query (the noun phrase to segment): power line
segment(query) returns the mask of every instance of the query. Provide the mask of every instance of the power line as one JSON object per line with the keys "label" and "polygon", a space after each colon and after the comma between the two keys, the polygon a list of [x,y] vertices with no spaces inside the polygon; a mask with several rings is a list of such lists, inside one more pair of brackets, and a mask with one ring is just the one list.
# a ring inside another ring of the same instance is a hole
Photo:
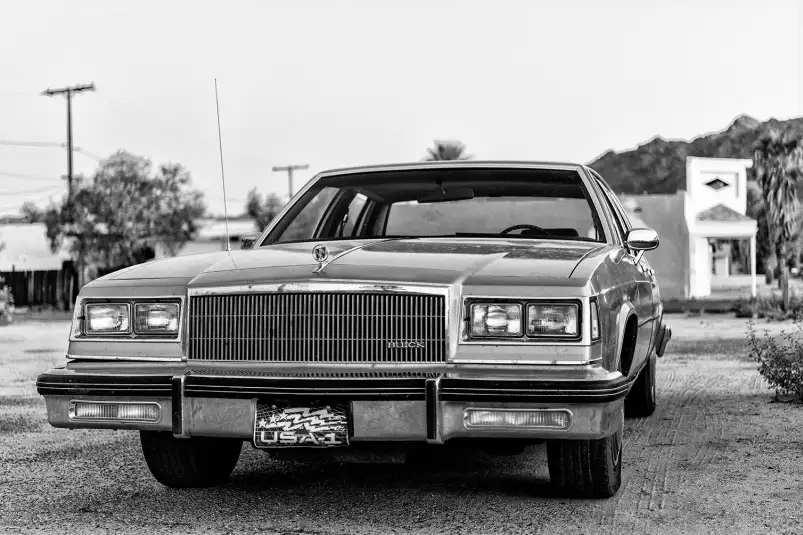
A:
{"label": "power line", "polygon": [[74,147],[73,150],[78,153],[82,154],[98,162],[102,162],[103,158],[97,156],[79,147]]}
{"label": "power line", "polygon": [[[61,142],[48,142],[26,141],[4,140],[0,140],[0,145],[11,146],[31,147],[38,148],[60,148],[67,149],[67,143]],[[102,162],[104,159],[98,156],[93,153],[79,147],[73,147],[73,151],[88,157],[98,162]]]}
{"label": "power line", "polygon": [[0,176],[11,178],[26,180],[40,181],[44,181],[61,180],[61,177],[51,177],[40,175],[34,175],[18,173],[2,171],[0,171]]}
{"label": "power line", "polygon": [[24,195],[37,193],[41,193],[53,190],[57,188],[61,188],[61,184],[56,186],[49,186],[41,188],[30,190],[6,191],[0,191],[0,195]]}
{"label": "power line", "polygon": [[61,142],[48,142],[26,141],[0,140],[0,145],[14,146],[33,147],[63,147],[66,145]]}

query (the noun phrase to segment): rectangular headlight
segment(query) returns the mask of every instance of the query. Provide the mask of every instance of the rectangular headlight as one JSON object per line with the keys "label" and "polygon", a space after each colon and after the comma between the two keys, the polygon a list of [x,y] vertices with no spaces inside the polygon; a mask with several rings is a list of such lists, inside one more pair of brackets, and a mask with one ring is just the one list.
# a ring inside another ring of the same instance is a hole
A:
{"label": "rectangular headlight", "polygon": [[523,336],[521,319],[523,307],[519,304],[484,304],[472,304],[470,313],[471,325],[471,335],[485,337],[519,337]]}
{"label": "rectangular headlight", "polygon": [[135,305],[135,332],[138,334],[175,334],[178,332],[179,320],[179,303],[140,303]]}
{"label": "rectangular headlight", "polygon": [[124,334],[130,332],[130,313],[128,304],[117,304],[98,303],[94,304],[87,304],[85,308],[85,330],[86,334]]}
{"label": "rectangular headlight", "polygon": [[532,304],[528,305],[527,324],[527,333],[531,336],[556,337],[579,337],[579,308],[577,304],[548,304]]}

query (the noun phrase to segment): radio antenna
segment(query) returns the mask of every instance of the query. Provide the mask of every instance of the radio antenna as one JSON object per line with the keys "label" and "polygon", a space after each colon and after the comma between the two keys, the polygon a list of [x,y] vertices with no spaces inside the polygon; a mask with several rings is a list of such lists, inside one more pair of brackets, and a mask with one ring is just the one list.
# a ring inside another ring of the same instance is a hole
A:
{"label": "radio antenna", "polygon": [[223,189],[224,211],[224,215],[226,235],[226,251],[231,251],[229,230],[227,208],[227,202],[225,182],[222,141],[220,119],[217,79],[214,79],[217,121],[219,148],[221,175]]}

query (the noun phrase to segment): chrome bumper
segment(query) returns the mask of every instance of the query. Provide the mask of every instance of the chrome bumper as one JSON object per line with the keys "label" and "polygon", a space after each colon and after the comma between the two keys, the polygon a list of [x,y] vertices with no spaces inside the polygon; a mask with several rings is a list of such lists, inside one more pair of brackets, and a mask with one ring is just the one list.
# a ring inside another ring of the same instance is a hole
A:
{"label": "chrome bumper", "polygon": [[[172,432],[177,437],[202,436],[236,437],[249,440],[253,437],[256,399],[297,406],[320,402],[341,402],[351,407],[351,441],[421,441],[440,443],[456,438],[513,438],[536,439],[576,438],[585,439],[600,438],[614,433],[623,426],[623,400],[630,387],[629,379],[616,374],[611,378],[578,380],[457,377],[295,377],[174,374],[98,373],[78,373],[64,369],[54,369],[40,376],[37,382],[38,392],[46,398],[49,423],[55,427],[74,428],[146,429]],[[474,428],[464,424],[464,412],[470,409],[559,409],[571,412],[571,426],[567,429],[531,428]],[[76,421],[70,413],[70,403],[76,401],[148,401],[158,403],[161,409],[158,422]]]}

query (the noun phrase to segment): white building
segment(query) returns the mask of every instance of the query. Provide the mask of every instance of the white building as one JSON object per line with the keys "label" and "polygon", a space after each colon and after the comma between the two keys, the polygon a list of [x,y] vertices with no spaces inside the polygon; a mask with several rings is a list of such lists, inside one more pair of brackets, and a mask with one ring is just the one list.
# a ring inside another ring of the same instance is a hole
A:
{"label": "white building", "polygon": [[[686,160],[686,189],[670,195],[623,195],[623,201],[632,216],[658,232],[661,244],[657,249],[646,254],[657,275],[663,296],[669,298],[698,298],[712,296],[712,291],[742,289],[756,295],[756,221],[746,215],[747,201],[747,169],[753,165],[750,159],[725,159],[690,157]],[[738,241],[749,253],[746,265],[731,263],[731,247]]]}

